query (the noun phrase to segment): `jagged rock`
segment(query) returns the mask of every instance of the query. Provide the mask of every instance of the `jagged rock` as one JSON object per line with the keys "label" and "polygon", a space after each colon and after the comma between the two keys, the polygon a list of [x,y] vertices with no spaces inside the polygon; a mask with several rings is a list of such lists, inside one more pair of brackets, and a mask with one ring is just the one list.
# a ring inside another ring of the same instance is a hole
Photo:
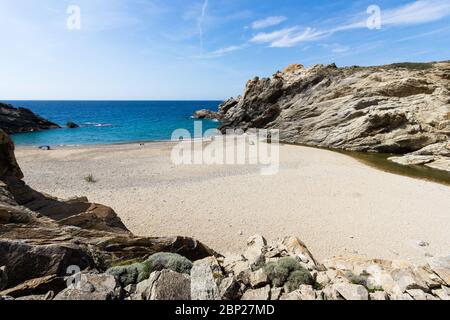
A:
{"label": "jagged rock", "polygon": [[44,294],[50,290],[57,292],[61,289],[51,279],[60,279],[67,274],[68,267],[77,265],[80,270],[93,269],[104,271],[118,261],[144,258],[159,252],[171,252],[180,254],[190,260],[196,260],[217,254],[196,240],[184,237],[160,238],[133,237],[112,209],[101,205],[89,203],[86,198],[77,198],[65,201],[37,192],[22,182],[23,175],[14,157],[14,147],[8,135],[0,130],[0,265],[8,268],[8,290],[18,296]]}
{"label": "jagged rock", "polygon": [[12,133],[38,131],[42,130],[60,128],[60,126],[41,117],[35,114],[31,110],[24,108],[16,108],[9,104],[0,103],[0,129],[2,129],[7,133],[11,134]]}
{"label": "jagged rock", "polygon": [[16,298],[25,296],[36,295],[44,295],[51,291],[58,292],[62,290],[66,287],[66,283],[62,277],[58,277],[53,275],[43,277],[29,280],[28,280],[12,288],[7,289],[1,292],[0,291],[0,295],[15,297]]}
{"label": "jagged rock", "polygon": [[334,289],[346,300],[368,300],[369,298],[369,294],[366,288],[361,285],[357,285],[348,283],[339,283],[333,285]]}
{"label": "jagged rock", "polygon": [[417,289],[413,289],[411,290],[407,290],[406,293],[410,295],[414,300],[438,300],[438,299],[431,295],[422,291],[423,290]]}
{"label": "jagged rock", "polygon": [[194,119],[205,119],[216,120],[220,120],[221,117],[220,116],[217,112],[214,112],[210,110],[204,109],[203,109],[195,112],[193,116]]}
{"label": "jagged rock", "polygon": [[[281,142],[295,143],[356,151],[364,151],[403,154],[414,152],[438,143],[448,143],[450,134],[449,78],[445,75],[450,72],[450,61],[436,63],[424,64],[426,71],[406,65],[397,65],[374,67],[338,68],[334,65],[317,65],[310,68],[299,66],[291,66],[269,78],[262,79],[256,78],[248,82],[243,97],[227,100],[218,110],[223,120],[220,130],[224,133],[230,129],[241,129],[245,131],[252,128],[279,129]],[[448,169],[448,156],[441,153],[435,148],[428,148],[429,156],[440,156],[427,165]]]}
{"label": "jagged rock", "polygon": [[80,277],[80,281],[75,283],[62,291],[55,296],[54,300],[115,300],[120,298],[119,286],[115,279],[112,275],[92,273],[82,273]]}
{"label": "jagged rock", "polygon": [[449,256],[441,257],[436,257],[428,259],[428,263],[431,269],[449,286],[450,286],[450,254]]}
{"label": "jagged rock", "polygon": [[250,289],[246,291],[242,297],[242,300],[258,300],[262,301],[271,299],[270,298],[270,294],[271,290],[270,285],[268,285],[264,287],[259,289]]}
{"label": "jagged rock", "polygon": [[247,249],[244,254],[244,256],[250,265],[253,270],[257,269],[264,264],[265,260],[265,256],[264,256],[266,249],[267,241],[260,235],[254,235],[247,240]]}
{"label": "jagged rock", "polygon": [[448,287],[442,286],[442,288],[441,289],[433,290],[432,293],[440,299],[449,301],[450,299],[450,288]]}
{"label": "jagged rock", "polygon": [[240,295],[241,295],[240,290],[240,286],[239,284],[233,276],[230,276],[230,277],[223,279],[220,284],[219,288],[220,296],[222,300],[234,300],[239,299]]}
{"label": "jagged rock", "polygon": [[1,268],[0,266],[0,291],[7,287],[8,283],[8,278],[6,270],[6,266],[2,266]]}
{"label": "jagged rock", "polygon": [[272,288],[270,294],[270,300],[280,300],[281,297],[283,292],[283,288]]}
{"label": "jagged rock", "polygon": [[175,272],[171,270],[163,270],[159,271],[153,272],[148,279],[136,285],[136,293],[132,296],[133,300],[191,300],[191,283],[190,278],[188,275]]}
{"label": "jagged rock", "polygon": [[79,125],[75,123],[70,121],[71,122],[67,122],[66,127],[70,129],[80,128],[79,127]]}
{"label": "jagged rock", "polygon": [[210,257],[194,262],[191,271],[191,296],[193,300],[220,300],[220,292],[219,288],[220,282],[223,278],[223,274],[220,265],[215,257]]}

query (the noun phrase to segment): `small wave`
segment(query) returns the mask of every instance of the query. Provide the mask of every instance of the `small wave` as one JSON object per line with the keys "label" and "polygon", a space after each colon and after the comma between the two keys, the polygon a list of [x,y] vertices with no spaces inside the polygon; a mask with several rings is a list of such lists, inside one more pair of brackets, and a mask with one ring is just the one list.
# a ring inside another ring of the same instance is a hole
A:
{"label": "small wave", "polygon": [[84,123],[82,124],[86,126],[103,127],[110,127],[114,125],[107,123],[88,122],[84,122],[86,123]]}

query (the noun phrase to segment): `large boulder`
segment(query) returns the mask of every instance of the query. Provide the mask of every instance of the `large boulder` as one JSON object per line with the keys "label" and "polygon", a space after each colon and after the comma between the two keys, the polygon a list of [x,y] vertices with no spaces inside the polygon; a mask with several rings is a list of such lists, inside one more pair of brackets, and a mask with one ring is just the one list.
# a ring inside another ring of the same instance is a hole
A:
{"label": "large boulder", "polygon": [[0,129],[2,129],[7,133],[12,134],[10,133],[29,132],[50,129],[60,128],[60,126],[41,117],[35,114],[31,110],[24,108],[16,108],[9,104],[0,103]]}
{"label": "large boulder", "polygon": [[[347,150],[404,154],[417,151],[432,145],[449,142],[450,130],[450,81],[448,75],[450,71],[450,62],[422,64],[400,64],[376,67],[360,67],[338,68],[334,65],[317,65],[310,68],[304,68],[300,65],[292,66],[270,78],[256,78],[248,82],[243,97],[229,99],[218,108],[222,123],[221,129],[224,133],[229,129],[241,129],[246,130],[255,128],[280,129],[280,140],[284,142]],[[448,148],[446,154],[442,154],[437,147],[423,150],[436,158],[426,160],[427,166],[449,170]],[[419,161],[406,158],[403,163]]]}

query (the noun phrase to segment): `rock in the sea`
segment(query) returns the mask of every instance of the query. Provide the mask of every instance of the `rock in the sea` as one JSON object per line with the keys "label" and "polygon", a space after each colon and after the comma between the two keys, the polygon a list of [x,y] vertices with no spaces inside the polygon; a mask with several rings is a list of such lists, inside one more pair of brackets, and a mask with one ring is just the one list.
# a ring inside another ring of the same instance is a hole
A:
{"label": "rock in the sea", "polygon": [[16,108],[9,104],[0,103],[0,129],[2,129],[7,133],[12,134],[10,133],[29,132],[50,129],[60,128],[60,126],[41,117],[35,114],[31,110],[24,108]]}
{"label": "rock in the sea", "polygon": [[194,262],[193,266],[191,270],[191,296],[193,300],[221,300],[220,292],[219,288],[220,282],[224,276],[223,275],[220,265],[215,257],[210,257]]}
{"label": "rock in the sea", "polygon": [[376,67],[358,67],[338,68],[334,65],[317,65],[310,68],[299,66],[291,66],[269,78],[256,78],[248,82],[243,96],[226,101],[219,109],[222,123],[221,131],[225,133],[227,129],[241,129],[246,130],[254,128],[280,129],[280,141],[355,151],[365,151],[404,154],[426,149],[420,154],[428,157],[412,157],[398,161],[404,163],[421,163],[447,170],[449,158],[448,151],[442,152],[439,147],[427,148],[436,144],[449,146],[450,126],[450,80],[447,75],[450,71],[450,62],[443,62],[423,64],[400,64]]}
{"label": "rock in the sea", "polygon": [[62,291],[55,296],[54,300],[115,300],[120,298],[120,288],[113,275],[92,273],[82,273],[80,276],[80,281]]}
{"label": "rock in the sea", "polygon": [[203,109],[195,112],[193,116],[194,119],[203,119],[216,120],[220,120],[220,115],[216,112],[210,111],[212,110]]}
{"label": "rock in the sea", "polygon": [[271,290],[270,285],[268,285],[264,287],[259,289],[250,289],[246,291],[242,297],[242,300],[258,300],[262,301],[271,299],[270,298],[270,292]]}
{"label": "rock in the sea", "polygon": [[70,129],[79,128],[79,125],[74,122],[70,121],[68,123],[67,121],[66,127]]}

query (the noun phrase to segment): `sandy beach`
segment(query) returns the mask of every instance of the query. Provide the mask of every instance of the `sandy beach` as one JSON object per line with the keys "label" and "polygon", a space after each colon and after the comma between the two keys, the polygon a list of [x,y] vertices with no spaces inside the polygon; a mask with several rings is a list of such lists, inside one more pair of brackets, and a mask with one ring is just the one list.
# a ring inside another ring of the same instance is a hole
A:
{"label": "sandy beach", "polygon": [[[16,153],[17,159],[25,175],[25,181],[36,189],[63,198],[86,196],[92,201],[112,206],[131,231],[141,236],[158,236],[181,235],[194,237],[222,253],[241,250],[248,236],[260,233],[270,240],[283,236],[292,235],[299,236],[319,259],[355,253],[372,258],[411,259],[422,261],[429,255],[450,254],[450,187],[430,182],[379,171],[345,155],[318,149],[286,145],[280,147],[280,172],[271,176],[261,176],[259,167],[250,165],[174,165],[170,158],[173,142],[120,145],[57,148],[48,152],[32,148],[18,147]],[[83,178],[91,173],[96,183],[89,183]],[[419,246],[420,241],[426,242],[430,246]]]}

